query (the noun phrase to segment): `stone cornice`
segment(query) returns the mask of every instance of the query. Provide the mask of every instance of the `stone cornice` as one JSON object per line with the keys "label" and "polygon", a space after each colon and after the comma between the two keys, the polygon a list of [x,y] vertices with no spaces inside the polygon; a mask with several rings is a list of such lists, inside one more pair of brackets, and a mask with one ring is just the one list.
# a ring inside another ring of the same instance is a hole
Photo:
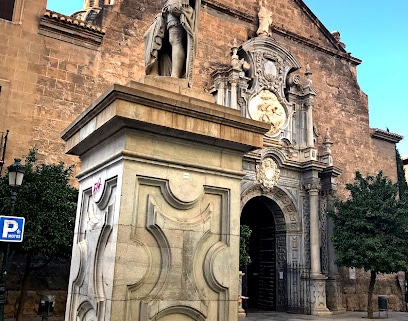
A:
{"label": "stone cornice", "polygon": [[105,33],[105,29],[80,20],[51,11],[47,10],[41,18],[39,26],[39,34],[78,45],[87,48],[96,49],[101,43]]}
{"label": "stone cornice", "polygon": [[403,136],[395,133],[393,133],[376,128],[371,128],[371,137],[374,138],[379,139],[390,142],[395,144],[402,140],[403,138]]}
{"label": "stone cornice", "polygon": [[361,64],[362,60],[351,56],[351,55],[342,51],[335,50],[325,47],[320,46],[319,44],[313,41],[282,28],[274,26],[273,31],[283,36],[291,39],[309,47],[322,52],[329,55],[338,57],[346,60],[356,65]]}
{"label": "stone cornice", "polygon": [[[296,34],[281,27],[272,25],[273,32],[280,35],[300,43],[304,45],[329,55],[338,57],[346,60],[358,66],[362,62],[360,59],[352,57],[349,53],[347,53],[343,47],[339,45],[339,44],[330,33],[313,13],[301,0],[294,0],[309,18],[319,29],[333,45],[334,49],[323,47],[317,43],[311,40]],[[214,0],[202,0],[202,6],[210,8],[216,11],[250,24],[257,24],[257,17],[249,12],[244,12],[234,9],[232,9]]]}
{"label": "stone cornice", "polygon": [[220,147],[227,146],[231,149],[247,152],[256,148],[262,147],[263,135],[269,128],[268,124],[255,121],[241,117],[239,111],[234,110],[179,93],[169,91],[140,83],[132,82],[130,86],[114,85],[87,109],[62,133],[62,137],[67,143],[67,152],[76,153],[85,145],[80,143],[86,139],[92,139],[97,131],[99,139],[110,137],[113,133],[108,132],[111,127],[107,124],[113,122],[120,123],[122,127],[136,127],[153,133],[176,137],[188,134],[197,141]]}

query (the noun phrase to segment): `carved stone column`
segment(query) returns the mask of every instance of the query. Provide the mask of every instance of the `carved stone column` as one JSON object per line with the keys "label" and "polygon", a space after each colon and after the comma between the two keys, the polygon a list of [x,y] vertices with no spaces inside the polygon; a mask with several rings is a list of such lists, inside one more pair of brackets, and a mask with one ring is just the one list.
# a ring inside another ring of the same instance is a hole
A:
{"label": "carved stone column", "polygon": [[217,93],[218,91],[217,99],[216,103],[220,105],[224,105],[225,101],[225,86],[224,82],[221,81],[218,83],[217,90],[218,88]]}
{"label": "carved stone column", "polygon": [[237,82],[239,78],[237,75],[232,74],[229,79],[229,81],[231,85],[231,103],[230,107],[233,109],[238,109],[237,90]]}
{"label": "carved stone column", "polygon": [[[332,219],[328,218],[327,224],[328,244],[328,278],[326,282],[327,307],[334,313],[339,313],[346,312],[342,302],[343,295],[342,287],[337,265],[335,264],[336,256],[335,249],[330,237],[334,227]],[[340,169],[331,165],[318,174],[321,179],[322,190],[323,194],[322,197],[326,197],[327,209],[330,209],[333,205],[334,197],[336,190],[335,178],[340,175],[341,171]]]}
{"label": "carved stone column", "polygon": [[311,292],[312,314],[315,315],[324,315],[331,314],[326,305],[326,277],[321,272],[320,243],[319,211],[319,191],[320,185],[313,183],[306,186],[309,194],[310,208],[310,242],[311,264]]}
{"label": "carved stone column", "polygon": [[309,198],[310,202],[310,244],[311,250],[310,248],[311,258],[311,271],[312,275],[317,275],[321,274],[320,249],[320,240],[319,217],[319,212],[318,214],[319,206],[319,186],[315,185],[308,185]]}
{"label": "carved stone column", "polygon": [[307,147],[314,147],[313,130],[313,107],[312,100],[310,97],[309,100],[305,103],[307,108]]}

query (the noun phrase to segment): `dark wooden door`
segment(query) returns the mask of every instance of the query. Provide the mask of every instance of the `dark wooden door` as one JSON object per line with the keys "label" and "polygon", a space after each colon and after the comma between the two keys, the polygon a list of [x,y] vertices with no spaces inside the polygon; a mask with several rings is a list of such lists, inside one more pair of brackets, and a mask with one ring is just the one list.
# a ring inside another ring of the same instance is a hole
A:
{"label": "dark wooden door", "polygon": [[267,228],[260,228],[259,233],[260,238],[259,259],[259,286],[258,305],[260,309],[267,310],[275,310],[276,308],[275,302],[276,302],[275,294],[276,290],[276,264],[275,259],[276,255],[275,246],[275,231],[274,227],[269,227]]}

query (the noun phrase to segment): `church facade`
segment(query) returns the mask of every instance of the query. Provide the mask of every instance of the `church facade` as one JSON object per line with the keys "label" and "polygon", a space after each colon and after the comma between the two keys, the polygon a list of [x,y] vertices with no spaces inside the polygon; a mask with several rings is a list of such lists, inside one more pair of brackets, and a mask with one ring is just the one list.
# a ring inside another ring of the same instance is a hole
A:
{"label": "church facade", "polygon": [[[87,111],[96,110],[107,99],[111,84],[125,85],[140,79],[147,86],[153,86],[165,92],[170,85],[181,89],[180,96],[194,97],[211,105],[219,112],[225,111],[227,120],[239,116],[249,138],[256,123],[265,127],[261,143],[245,142],[245,135],[241,133],[216,139],[252,148],[231,148],[243,152],[238,193],[239,206],[233,206],[235,214],[224,215],[222,209],[219,219],[234,224],[247,225],[252,231],[250,246],[251,264],[243,268],[241,297],[246,297],[244,306],[247,310],[256,309],[288,311],[322,315],[347,309],[364,309],[364,294],[345,290],[345,274],[341,275],[334,262],[335,254],[329,235],[332,227],[326,213],[335,197],[346,197],[344,186],[353,179],[355,171],[373,174],[380,170],[396,181],[395,146],[402,136],[369,127],[368,99],[357,83],[357,66],[362,62],[349,53],[338,32],[330,33],[301,0],[280,0],[272,2],[214,0],[186,1],[195,13],[187,20],[186,37],[180,40],[186,50],[186,61],[179,84],[160,82],[160,77],[172,76],[159,69],[154,76],[145,61],[154,62],[161,52],[175,52],[174,39],[165,44],[166,31],[173,22],[163,8],[170,2],[127,0],[115,1],[87,11],[82,20],[46,10],[46,1],[26,0],[15,5],[13,14],[0,21],[0,34],[3,40],[0,75],[0,132],[7,133],[7,152],[2,156],[6,165],[12,158],[24,154],[31,146],[36,145],[43,161],[79,162],[76,157],[63,155],[65,150],[80,157],[83,165],[79,174],[83,202],[90,202],[78,212],[85,217],[91,212],[98,217],[114,212],[109,201],[99,201],[86,189],[92,185],[90,158],[79,146],[82,138],[72,144],[79,116],[88,121]],[[106,244],[113,246],[106,231],[110,223],[93,223],[92,232],[78,219],[73,251],[83,251],[81,241],[86,240],[88,251],[74,264],[72,270],[82,277],[81,282],[71,276],[68,292],[67,320],[75,315],[86,321],[93,316],[109,315],[110,308],[104,303],[105,314],[100,314],[98,296],[101,292],[111,291],[108,301],[115,295],[114,277],[104,279],[105,285],[89,285],[104,274],[80,274],[81,268],[102,262],[97,240],[107,238]],[[129,313],[138,320],[164,320],[172,314],[159,314],[166,310],[156,303],[145,303],[159,312],[138,312],[139,316]],[[184,317],[206,319],[212,305],[203,303],[190,306]],[[211,137],[211,129],[206,133],[176,124],[170,125],[163,119],[152,127],[184,130],[188,133]],[[151,32],[154,41],[146,59],[146,32],[158,18],[165,22],[162,37],[159,26]],[[234,282],[227,297],[218,297],[215,301],[236,301],[239,295]],[[402,309],[398,289],[389,294],[394,310]],[[107,189],[111,194],[118,182],[105,176]],[[220,235],[238,236],[236,226],[222,231]],[[160,99],[180,107],[178,102],[159,92]],[[193,257],[202,257],[197,235]],[[203,277],[201,287],[211,286],[210,277]],[[156,60],[164,67],[174,57]],[[213,178],[213,189],[226,187]],[[81,135],[86,136],[94,129],[84,126]],[[143,177],[141,186],[153,186],[149,179]],[[87,230],[92,237],[87,240],[79,235]],[[145,87],[147,99],[153,100],[153,94]],[[192,106],[204,108],[203,102],[195,104],[189,100]],[[70,144],[66,149],[60,135],[64,131],[63,139]],[[156,300],[147,294],[143,302]],[[97,158],[107,157],[104,152],[97,152]],[[157,232],[156,240],[168,238]],[[229,311],[234,309],[231,303],[223,308]],[[143,76],[159,77],[150,82]],[[213,175],[225,176],[221,171],[214,171]],[[233,272],[238,272],[236,264],[231,264]],[[222,121],[210,116],[214,124]],[[354,304],[357,300],[363,302],[357,308]],[[139,300],[135,290],[133,300]],[[181,210],[185,205],[174,205]],[[159,242],[159,247],[169,246]]]}

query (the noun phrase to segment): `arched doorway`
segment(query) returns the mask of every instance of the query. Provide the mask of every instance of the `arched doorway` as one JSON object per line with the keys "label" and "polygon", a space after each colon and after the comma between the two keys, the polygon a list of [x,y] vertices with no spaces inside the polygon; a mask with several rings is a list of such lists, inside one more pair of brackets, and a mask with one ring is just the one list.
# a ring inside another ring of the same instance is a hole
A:
{"label": "arched doorway", "polygon": [[283,217],[282,212],[277,204],[269,198],[264,196],[258,196],[251,199],[244,205],[241,216],[241,225],[248,225],[252,231],[249,246],[249,252],[252,263],[245,267],[241,267],[245,274],[243,281],[243,295],[250,297],[244,306],[248,310],[269,310],[273,311],[277,310],[278,294],[278,283],[277,258],[276,217]]}

